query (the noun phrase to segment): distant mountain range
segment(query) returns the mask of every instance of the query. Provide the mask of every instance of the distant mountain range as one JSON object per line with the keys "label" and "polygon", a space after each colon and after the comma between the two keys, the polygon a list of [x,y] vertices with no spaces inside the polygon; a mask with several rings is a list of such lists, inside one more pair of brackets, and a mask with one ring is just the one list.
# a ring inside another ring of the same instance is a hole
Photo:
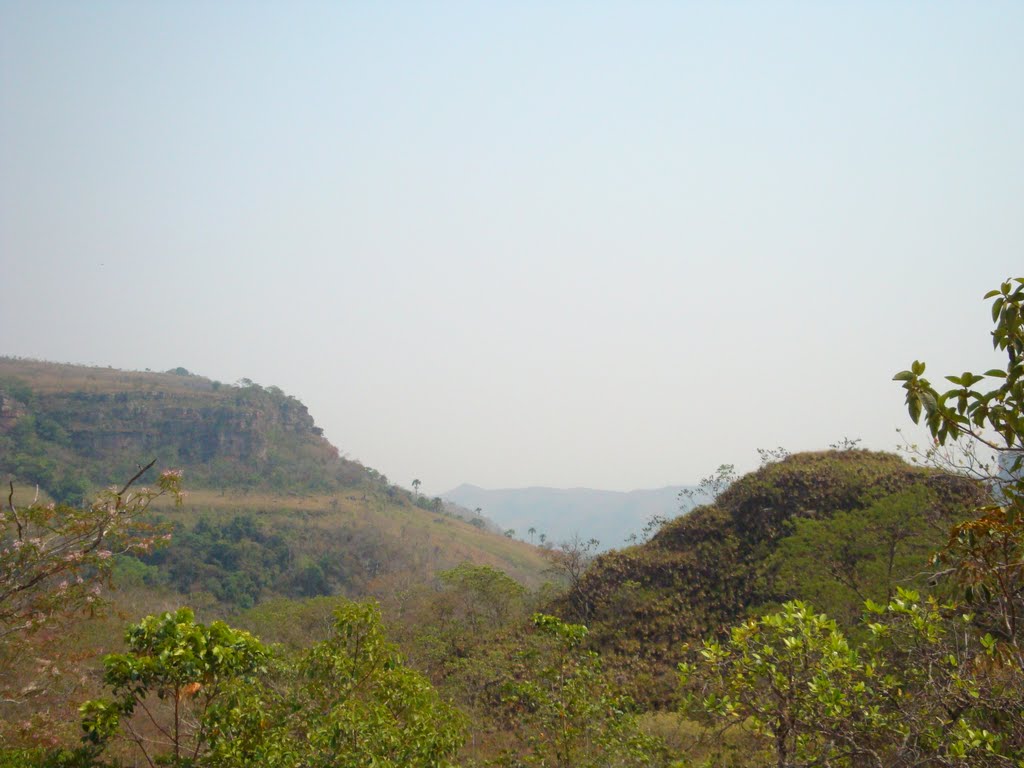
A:
{"label": "distant mountain range", "polygon": [[669,518],[678,516],[681,511],[680,492],[694,486],[677,485],[625,492],[578,488],[565,489],[541,487],[490,490],[469,484],[464,484],[442,495],[444,499],[470,509],[480,509],[482,514],[495,521],[504,529],[513,529],[517,538],[539,543],[542,533],[545,540],[558,544],[577,535],[584,539],[597,538],[602,550],[620,547],[629,543],[631,533],[640,537],[645,524],[654,516]]}

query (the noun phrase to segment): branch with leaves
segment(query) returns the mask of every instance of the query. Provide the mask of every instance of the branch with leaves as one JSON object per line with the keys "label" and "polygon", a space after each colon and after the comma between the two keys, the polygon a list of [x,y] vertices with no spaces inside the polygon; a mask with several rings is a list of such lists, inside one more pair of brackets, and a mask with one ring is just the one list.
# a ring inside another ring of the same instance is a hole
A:
{"label": "branch with leaves", "polygon": [[182,472],[175,470],[161,472],[155,487],[134,489],[134,485],[156,462],[151,462],[121,487],[105,490],[89,507],[79,508],[64,504],[43,504],[36,501],[20,510],[15,504],[12,484],[6,507],[0,508],[0,642],[16,634],[36,630],[55,617],[95,607],[101,596],[103,582],[109,575],[114,555],[147,551],[168,535],[164,530],[139,519],[156,498],[169,494],[180,504]]}

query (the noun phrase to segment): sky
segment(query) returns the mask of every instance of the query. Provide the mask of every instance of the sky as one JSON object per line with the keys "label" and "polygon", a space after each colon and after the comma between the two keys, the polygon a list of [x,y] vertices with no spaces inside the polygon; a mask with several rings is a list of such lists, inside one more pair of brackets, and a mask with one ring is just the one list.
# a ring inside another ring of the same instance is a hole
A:
{"label": "sky", "polygon": [[179,367],[229,384],[244,377],[299,397],[339,450],[408,487],[415,477],[431,495],[465,482],[496,489],[536,485],[624,490],[694,482],[723,463],[753,469],[759,448],[819,450],[845,437],[892,451],[910,426],[893,373],[922,358],[933,377],[996,366],[984,293],[1024,267],[1024,3],[554,2],[0,2],[0,354],[138,370]]}

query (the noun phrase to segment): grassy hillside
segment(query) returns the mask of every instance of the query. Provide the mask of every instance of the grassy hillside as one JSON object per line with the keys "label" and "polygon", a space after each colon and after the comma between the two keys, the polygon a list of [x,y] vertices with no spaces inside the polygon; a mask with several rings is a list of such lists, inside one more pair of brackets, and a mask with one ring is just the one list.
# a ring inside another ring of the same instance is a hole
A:
{"label": "grassy hillside", "polygon": [[22,499],[38,487],[44,497],[78,504],[99,488],[129,478],[139,466],[156,457],[158,468],[183,468],[189,493],[184,507],[155,509],[174,531],[170,545],[140,563],[124,562],[119,569],[123,578],[241,607],[272,596],[361,595],[387,591],[403,581],[422,582],[438,571],[466,561],[500,568],[530,587],[539,584],[545,564],[538,550],[448,514],[444,508],[389,484],[381,474],[345,458],[325,439],[304,404],[274,387],[265,388],[244,380],[238,385],[225,385],[178,369],[168,373],[136,372],[0,358],[0,475],[14,482]]}

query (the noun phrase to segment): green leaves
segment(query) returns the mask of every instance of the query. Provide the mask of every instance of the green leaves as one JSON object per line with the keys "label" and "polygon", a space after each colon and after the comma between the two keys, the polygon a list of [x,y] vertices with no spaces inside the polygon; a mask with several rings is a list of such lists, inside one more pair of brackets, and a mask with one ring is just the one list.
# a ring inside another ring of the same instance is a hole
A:
{"label": "green leaves", "polygon": [[[105,658],[105,680],[115,699],[90,701],[81,709],[84,740],[103,747],[122,731],[152,763],[211,768],[241,768],[257,764],[267,768],[304,768],[312,766],[441,768],[448,765],[464,740],[462,715],[440,699],[424,676],[405,667],[395,647],[385,639],[378,608],[374,603],[345,603],[337,610],[332,635],[291,660],[273,657],[254,636],[220,622],[199,625],[188,607],[144,619],[126,631],[127,652]],[[152,728],[163,735],[157,743],[141,735]]]}
{"label": "green leaves", "polygon": [[[245,631],[233,629],[222,622],[214,622],[208,626],[196,623],[191,608],[182,608],[175,611],[147,617],[126,629],[125,638],[128,652],[108,655],[104,660],[104,682],[111,689],[114,699],[87,701],[81,708],[83,741],[104,746],[117,734],[123,720],[127,720],[125,732],[147,759],[154,759],[152,743],[142,737],[131,722],[140,712],[149,725],[162,731],[174,762],[185,754],[206,754],[212,734],[218,731],[212,719],[211,704],[234,686],[252,681],[255,675],[266,671],[268,652],[257,639]],[[152,696],[160,703],[161,709],[151,701]]]}
{"label": "green leaves", "polygon": [[[1024,450],[1024,421],[1020,418],[1024,405],[1024,331],[1024,277],[1006,281],[997,289],[986,293],[986,299],[994,299],[991,309],[992,320],[995,325],[992,335],[993,347],[1008,352],[1007,369],[991,369],[981,376],[965,370],[961,375],[949,375],[944,378],[958,388],[939,393],[923,376],[925,365],[916,360],[909,369],[895,374],[894,380],[902,382],[906,393],[905,400],[911,419],[917,424],[925,414],[925,425],[940,446],[951,437],[955,439],[965,436],[995,450]],[[987,391],[975,390],[975,385],[991,379],[994,387]]]}
{"label": "green leaves", "polygon": [[582,647],[588,631],[584,625],[566,623],[554,616],[536,613],[532,619],[536,632],[520,651],[513,669],[506,673],[501,690],[501,704],[507,716],[506,728],[514,734],[520,747],[510,764],[528,766],[557,766],[563,768],[597,768],[607,766],[650,768],[664,761],[664,745],[657,739],[643,732],[633,714],[633,702],[621,694],[604,673],[598,655]]}
{"label": "green leaves", "polygon": [[707,713],[733,723],[748,722],[775,752],[774,761],[780,764],[837,764],[844,754],[841,745],[855,732],[875,732],[888,727],[886,718],[870,705],[880,686],[870,667],[827,615],[817,613],[803,601],[786,602],[779,611],[733,626],[727,643],[705,642],[700,654],[703,663],[686,668],[688,685],[698,696],[690,696],[690,714]]}
{"label": "green leaves", "polygon": [[707,718],[719,726],[743,724],[759,736],[765,753],[754,755],[752,764],[856,766],[869,753],[872,765],[998,766],[1013,764],[1022,757],[1019,740],[1020,710],[1019,668],[1009,664],[993,634],[983,634],[973,643],[963,630],[973,619],[914,591],[900,588],[887,604],[868,603],[867,643],[854,647],[832,620],[799,601],[784,604],[777,612],[748,620],[732,628],[727,642],[707,641],[692,662],[680,665],[680,680],[686,688],[687,713]]}

